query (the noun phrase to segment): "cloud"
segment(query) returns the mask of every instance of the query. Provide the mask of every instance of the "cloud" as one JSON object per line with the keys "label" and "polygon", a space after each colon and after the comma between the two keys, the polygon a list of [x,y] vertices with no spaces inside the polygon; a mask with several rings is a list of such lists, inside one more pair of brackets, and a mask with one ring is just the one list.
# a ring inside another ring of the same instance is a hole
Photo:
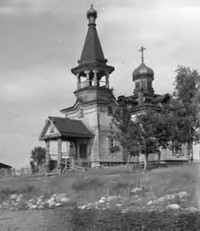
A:
{"label": "cloud", "polygon": [[69,86],[76,84],[76,78],[66,78],[65,75],[69,75],[69,71],[66,72],[65,68],[59,65],[45,66],[45,64],[42,66],[36,66],[32,69],[15,71],[8,73],[4,73],[4,78],[1,82],[1,87],[0,96],[2,100],[1,102],[16,103],[25,107],[31,107],[31,105],[38,101],[38,108],[44,100],[49,100],[53,101],[53,99],[66,97],[66,94],[70,99],[70,95],[73,95],[73,91]]}
{"label": "cloud", "polygon": [[[76,14],[77,12],[81,13],[82,9],[87,9],[92,2],[89,0],[85,1],[75,0],[71,1],[51,0],[1,0],[0,5],[0,13],[7,14],[18,13],[22,11],[26,12],[26,11],[38,13],[49,12],[47,11],[56,12],[60,12],[64,11],[66,12],[70,9]],[[138,1],[134,0],[123,0],[125,1],[118,0],[106,2],[100,0],[93,3],[96,9],[100,12],[106,11],[112,9],[116,6],[120,8],[131,8],[137,11],[138,10],[144,11],[154,9],[166,9],[164,10],[175,8],[185,7],[186,8],[191,7],[195,8],[200,6],[198,0],[194,0],[189,2],[185,0],[170,1],[151,0],[153,1],[142,0]]]}
{"label": "cloud", "polygon": [[[76,79],[69,70],[76,65],[81,53],[87,29],[87,22],[86,13],[91,2],[90,0],[85,1],[75,0],[71,1],[51,0],[0,0],[0,64],[0,74],[1,78],[0,93],[0,108],[1,114],[0,129],[1,133],[0,142],[0,161],[20,168],[29,161],[30,151],[35,145],[44,145],[37,140],[47,115],[59,114],[59,110],[65,107],[72,106],[76,99],[73,92],[76,88]],[[178,64],[189,66],[198,70],[200,57],[198,49],[200,34],[198,30],[200,18],[198,1],[192,0],[163,1],[157,0],[148,1],[120,0],[96,0],[94,6],[98,13],[97,28],[105,56],[108,60],[108,64],[115,66],[115,72],[109,77],[116,97],[122,94],[131,95],[133,91],[132,72],[141,63],[139,49],[142,45],[146,47],[145,58],[146,64],[155,70],[154,88],[156,93],[161,93],[171,92],[173,88],[174,71]]]}
{"label": "cloud", "polygon": [[59,110],[71,105],[76,101],[72,91],[75,89],[70,87],[76,85],[76,80],[73,78],[66,79],[66,75],[70,75],[63,67],[54,65],[50,66],[41,65],[43,66],[35,66],[31,69],[29,71],[25,70],[14,71],[7,73],[4,72],[4,78],[1,83],[0,99],[1,97],[0,106],[1,116],[0,129],[1,133],[0,142],[0,162],[4,162],[18,168],[26,165],[29,163],[30,151],[35,146],[44,146],[44,142],[39,142],[38,138],[47,116],[52,115],[60,115]]}
{"label": "cloud", "polygon": [[[119,94],[132,94],[134,86],[132,80],[132,72],[140,63],[140,55],[138,51],[142,45],[146,47],[145,58],[146,64],[153,68],[155,73],[154,88],[156,93],[162,94],[167,92],[171,93],[173,90],[173,84],[175,76],[174,70],[180,65],[190,66],[196,69],[200,68],[198,64],[199,54],[197,45],[200,38],[200,34],[197,30],[200,20],[200,3],[194,7],[194,2],[186,5],[186,2],[175,1],[176,3],[162,1],[162,4],[156,4],[149,8],[143,5],[143,9],[140,5],[135,6],[127,5],[111,7],[106,8],[100,16],[97,23],[100,36],[104,49],[105,56],[109,59],[109,64],[115,66],[115,71],[111,77],[111,84],[115,88],[116,96]],[[126,80],[127,84],[118,84]]]}
{"label": "cloud", "polygon": [[58,13],[58,17],[60,13],[67,14],[67,12],[72,12],[72,9],[74,14],[81,11],[81,8],[86,6],[87,3],[88,7],[89,7],[90,3],[89,5],[90,0],[86,0],[89,2],[85,3],[84,1],[76,0],[71,1],[57,0],[1,0],[0,7],[0,14],[15,14],[26,13],[41,14],[50,12],[51,13],[55,15]]}
{"label": "cloud", "polygon": [[3,0],[3,1],[1,0],[0,7],[6,7],[24,9],[22,8],[26,9],[25,8],[29,9],[40,8],[47,8],[48,6],[52,6],[56,4],[57,1],[55,0]]}
{"label": "cloud", "polygon": [[0,7],[0,14],[10,14],[8,15],[14,14],[12,15],[17,14],[23,12],[43,13],[46,12],[53,10],[57,10],[61,9],[59,5],[57,0],[6,0],[5,2],[5,0],[1,2]]}

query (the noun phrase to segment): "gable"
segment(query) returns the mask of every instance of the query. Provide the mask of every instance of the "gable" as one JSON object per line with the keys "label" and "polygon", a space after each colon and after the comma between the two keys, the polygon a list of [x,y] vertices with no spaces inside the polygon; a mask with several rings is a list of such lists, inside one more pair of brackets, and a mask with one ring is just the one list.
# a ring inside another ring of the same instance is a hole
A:
{"label": "gable", "polygon": [[60,137],[61,135],[60,133],[54,124],[53,121],[52,122],[49,118],[48,121],[47,119],[44,127],[42,130],[41,134],[39,138],[39,140],[41,140],[45,139],[49,137],[50,138],[56,137]]}
{"label": "gable", "polygon": [[51,121],[48,125],[45,136],[52,136],[59,135],[60,134],[58,130],[52,122]]}
{"label": "gable", "polygon": [[91,138],[95,135],[93,133],[89,131],[85,125],[79,120],[74,120],[66,118],[58,117],[49,117],[44,127],[40,136],[40,140],[44,140],[50,138],[55,138],[62,137],[66,139],[85,138]]}

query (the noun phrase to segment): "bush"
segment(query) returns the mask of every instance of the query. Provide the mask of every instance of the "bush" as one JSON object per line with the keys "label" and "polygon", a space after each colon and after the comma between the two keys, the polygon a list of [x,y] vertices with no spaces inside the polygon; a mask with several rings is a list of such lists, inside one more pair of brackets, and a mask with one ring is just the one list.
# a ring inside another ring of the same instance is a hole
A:
{"label": "bush", "polygon": [[90,177],[86,179],[82,178],[77,179],[76,181],[72,183],[72,188],[76,191],[94,190],[95,190],[104,186],[104,183],[102,179],[98,177]]}
{"label": "bush", "polygon": [[117,195],[130,196],[130,193],[132,189],[134,186],[129,182],[125,182],[119,181],[121,182],[116,182],[110,185],[109,186],[109,194],[112,195]]}

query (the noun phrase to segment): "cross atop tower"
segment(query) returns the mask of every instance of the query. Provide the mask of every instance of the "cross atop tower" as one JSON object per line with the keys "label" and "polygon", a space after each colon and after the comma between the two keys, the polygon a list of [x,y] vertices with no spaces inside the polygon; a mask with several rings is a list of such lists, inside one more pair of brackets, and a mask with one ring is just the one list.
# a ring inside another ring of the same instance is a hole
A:
{"label": "cross atop tower", "polygon": [[142,46],[140,50],[139,50],[141,53],[142,64],[144,61],[144,50],[145,50],[147,49]]}

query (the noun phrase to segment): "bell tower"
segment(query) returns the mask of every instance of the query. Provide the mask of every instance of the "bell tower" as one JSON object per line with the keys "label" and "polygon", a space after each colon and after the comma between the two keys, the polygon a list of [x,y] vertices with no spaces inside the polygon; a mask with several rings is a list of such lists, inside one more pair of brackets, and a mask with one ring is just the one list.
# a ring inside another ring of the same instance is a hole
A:
{"label": "bell tower", "polygon": [[97,32],[96,25],[97,11],[93,8],[92,4],[90,8],[87,13],[88,23],[88,30],[85,41],[80,60],[78,62],[78,66],[71,69],[72,73],[76,76],[77,80],[77,88],[75,92],[74,92],[76,96],[78,101],[84,104],[93,100],[107,100],[113,96],[112,91],[109,85],[109,75],[114,71],[114,67],[107,65],[107,59],[105,59],[103,52]]}
{"label": "bell tower", "polygon": [[[117,144],[118,141],[114,142],[114,130],[111,125],[112,123],[113,114],[118,105],[109,83],[110,74],[114,71],[114,67],[108,65],[101,46],[96,27],[97,12],[91,4],[91,8],[87,11],[88,29],[81,55],[77,66],[71,69],[72,73],[76,76],[77,84],[75,92],[76,100],[75,104],[71,107],[61,110],[67,118],[75,120],[81,120],[88,129],[94,136],[83,141],[87,148],[85,149],[87,153],[87,159],[91,164],[93,166],[106,162],[119,162],[123,161],[123,153],[118,149],[113,151],[109,149]],[[82,151],[80,140],[77,140],[77,155],[79,155]]]}

